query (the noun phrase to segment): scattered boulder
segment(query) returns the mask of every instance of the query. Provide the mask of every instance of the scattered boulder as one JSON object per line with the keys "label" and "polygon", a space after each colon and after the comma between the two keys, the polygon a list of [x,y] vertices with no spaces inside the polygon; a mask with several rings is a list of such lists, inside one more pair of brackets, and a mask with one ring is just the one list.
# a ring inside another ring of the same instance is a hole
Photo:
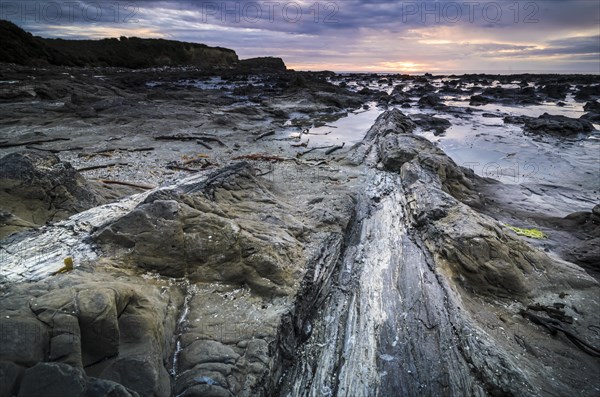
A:
{"label": "scattered boulder", "polygon": [[530,133],[541,134],[550,134],[560,136],[573,136],[579,134],[583,134],[593,132],[594,128],[590,121],[581,118],[575,119],[560,115],[552,115],[545,113],[537,118],[526,116],[508,116],[504,117],[504,123],[520,124],[524,124],[524,129]]}
{"label": "scattered boulder", "polygon": [[575,99],[579,101],[584,101],[595,100],[600,98],[600,84],[595,84],[593,85],[581,85],[577,86],[577,91],[575,95]]}
{"label": "scattered boulder", "polygon": [[34,151],[24,151],[9,154],[0,159],[0,199],[3,216],[7,220],[12,219],[11,224],[0,227],[0,238],[15,231],[23,230],[30,224],[40,226],[47,222],[65,219],[71,215],[101,204],[105,201],[69,163],[61,162],[57,156],[51,153]]}
{"label": "scattered boulder", "polygon": [[404,91],[404,87],[402,84],[398,84],[393,88],[392,92],[389,96],[389,104],[408,104],[409,101],[410,103],[410,94]]}
{"label": "scattered boulder", "polygon": [[433,130],[435,136],[440,135],[444,133],[451,125],[450,121],[446,119],[432,116],[427,114],[418,114],[416,115],[412,115],[411,118],[415,123],[425,131],[429,131]]}
{"label": "scattered boulder", "polygon": [[476,106],[485,105],[494,102],[494,100],[488,97],[481,95],[472,95],[470,99],[470,103],[468,103],[472,106]]}
{"label": "scattered boulder", "polygon": [[431,108],[438,109],[445,108],[446,106],[438,95],[433,93],[430,93],[425,95],[419,99],[418,104],[421,107]]}
{"label": "scattered boulder", "polygon": [[585,104],[583,108],[584,108],[585,111],[591,112],[600,113],[600,102],[596,100],[594,101],[590,101]]}
{"label": "scattered boulder", "polygon": [[37,95],[40,99],[47,100],[57,100],[61,99],[66,98],[71,90],[68,85],[69,81],[59,80],[50,80],[40,85],[35,87],[35,91]]}
{"label": "scattered boulder", "polygon": [[586,113],[579,118],[583,120],[592,123],[600,123],[600,112],[588,112],[590,113]]}
{"label": "scattered boulder", "polygon": [[514,88],[490,87],[484,89],[480,95],[472,95],[470,102],[471,106],[484,105],[490,103],[521,104],[535,104],[540,102],[540,98],[536,95],[534,87]]}
{"label": "scattered boulder", "polygon": [[539,92],[545,95],[549,98],[554,99],[565,99],[566,95],[570,90],[570,84],[547,84],[540,88]]}
{"label": "scattered boulder", "polygon": [[430,93],[435,93],[437,89],[436,87],[428,83],[426,84],[417,84],[410,87],[405,91],[404,92],[410,96],[416,96],[421,97]]}

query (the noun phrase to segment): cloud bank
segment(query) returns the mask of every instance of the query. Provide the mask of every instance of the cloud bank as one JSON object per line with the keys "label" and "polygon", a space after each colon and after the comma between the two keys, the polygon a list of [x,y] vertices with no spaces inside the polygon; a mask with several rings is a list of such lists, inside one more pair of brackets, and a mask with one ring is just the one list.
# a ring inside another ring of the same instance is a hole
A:
{"label": "cloud bank", "polygon": [[0,18],[11,20],[32,33],[45,37],[92,38],[131,36],[174,39],[232,48],[243,58],[268,55],[282,57],[290,68],[309,70],[404,72],[479,72],[514,73],[523,71],[545,73],[600,73],[600,2],[583,0],[571,1],[454,1],[345,0],[325,1],[312,0],[222,1],[164,1],[158,0],[125,2],[111,1],[0,1]]}

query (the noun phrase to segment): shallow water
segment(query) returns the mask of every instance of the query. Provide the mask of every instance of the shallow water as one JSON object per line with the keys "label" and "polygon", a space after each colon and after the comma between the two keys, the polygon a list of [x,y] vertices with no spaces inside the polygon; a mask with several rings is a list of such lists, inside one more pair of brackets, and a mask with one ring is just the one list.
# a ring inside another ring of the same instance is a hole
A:
{"label": "shallow water", "polygon": [[460,165],[474,170],[476,174],[513,184],[528,183],[540,183],[566,186],[594,191],[600,189],[598,177],[600,142],[595,135],[582,139],[559,139],[552,137],[537,137],[524,134],[520,126],[507,124],[482,124],[476,116],[469,120],[454,121],[452,125],[443,136],[435,136],[430,132],[416,131],[421,135],[436,143],[456,162]]}
{"label": "shallow water", "polygon": [[[478,175],[499,180],[505,183],[542,183],[588,190],[592,194],[600,190],[600,130],[587,137],[562,138],[549,135],[543,136],[524,133],[521,125],[505,124],[503,120],[504,115],[521,115],[537,117],[545,113],[577,118],[584,114],[583,103],[576,103],[569,94],[563,108],[550,102],[539,105],[509,105],[491,104],[475,107],[483,112],[473,114],[464,119],[455,118],[442,113],[436,114],[451,121],[452,125],[443,136],[436,137],[430,132],[416,132],[435,142],[460,165],[473,169]],[[449,106],[467,106],[469,103],[446,101]],[[494,114],[499,117],[483,117],[485,112]],[[409,114],[417,110],[412,108]]]}
{"label": "shallow water", "polygon": [[[437,137],[431,132],[417,129],[415,133],[425,137],[438,145],[459,165],[473,169],[476,174],[511,184],[538,183],[566,186],[584,191],[591,199],[598,200],[600,188],[600,130],[586,137],[564,138],[549,136],[537,136],[524,133],[521,125],[505,124],[502,118],[507,115],[537,117],[545,113],[575,118],[581,117],[585,112],[583,108],[584,102],[575,102],[573,95],[568,94],[561,107],[555,101],[534,105],[520,105],[490,104],[482,106],[469,106],[469,96],[459,100],[451,96],[442,96],[447,106],[470,108],[475,111],[471,114],[455,115],[430,109],[420,109],[412,102],[410,108],[399,110],[408,115],[426,113],[448,119],[453,125],[443,134]],[[302,135],[302,142],[309,140],[308,148],[327,145],[355,144],[361,140],[379,115],[385,110],[371,102],[368,111],[357,111],[325,126],[309,129],[309,135]],[[371,81],[347,81],[349,88],[357,90],[364,86],[389,92],[393,89],[387,85]],[[511,88],[513,84],[496,84],[503,87]]]}
{"label": "shallow water", "polygon": [[[377,118],[385,109],[377,106],[372,102],[367,110],[358,110],[347,114],[349,115],[328,123],[324,126],[310,128],[308,134],[304,134],[298,142],[304,142],[309,141],[308,149],[316,146],[337,145],[343,145],[350,146],[359,142],[363,139],[366,133],[374,123]],[[298,132],[293,132],[289,136],[297,136]]]}
{"label": "shallow water", "polygon": [[[512,115],[521,115],[533,117],[537,117],[545,113],[556,115],[561,115],[572,118],[578,118],[586,113],[583,108],[585,103],[576,102],[570,93],[563,102],[565,105],[561,107],[556,104],[559,102],[545,102],[541,104],[533,105],[517,105],[519,104],[510,105],[498,104],[494,103],[472,107],[484,112],[493,113],[506,113]],[[464,100],[458,100],[446,99],[445,103],[450,106],[469,107],[469,97]],[[443,98],[450,98],[441,96]]]}

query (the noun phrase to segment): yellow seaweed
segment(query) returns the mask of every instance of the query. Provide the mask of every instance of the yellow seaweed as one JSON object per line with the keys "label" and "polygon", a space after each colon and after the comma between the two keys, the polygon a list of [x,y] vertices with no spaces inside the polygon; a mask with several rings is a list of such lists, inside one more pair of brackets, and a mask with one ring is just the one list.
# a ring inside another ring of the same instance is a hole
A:
{"label": "yellow seaweed", "polygon": [[52,274],[54,275],[67,272],[73,270],[73,258],[70,256],[69,256],[63,259],[64,266],[62,268]]}
{"label": "yellow seaweed", "polygon": [[521,228],[509,225],[505,225],[518,235],[536,239],[544,239],[548,236],[541,231],[535,228],[525,229],[527,228]]}

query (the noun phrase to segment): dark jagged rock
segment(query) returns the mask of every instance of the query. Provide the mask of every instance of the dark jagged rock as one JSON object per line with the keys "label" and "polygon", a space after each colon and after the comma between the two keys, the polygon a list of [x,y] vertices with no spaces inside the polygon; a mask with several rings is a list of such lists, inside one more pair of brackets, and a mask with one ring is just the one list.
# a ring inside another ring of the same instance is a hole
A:
{"label": "dark jagged rock", "polygon": [[434,131],[434,135],[440,135],[444,133],[451,125],[450,121],[446,119],[432,116],[427,114],[418,114],[411,116],[411,119],[421,128],[426,131]]}
{"label": "dark jagged rock", "polygon": [[416,85],[412,87],[409,88],[406,92],[408,95],[413,96],[418,96],[420,97],[435,93],[436,89],[436,87],[428,83],[426,84],[420,85]]}
{"label": "dark jagged rock", "polygon": [[583,101],[596,100],[600,98],[600,85],[596,84],[594,85],[579,85],[575,95],[575,99],[579,101]]}
{"label": "dark jagged rock", "polygon": [[472,95],[470,99],[470,105],[473,106],[485,105],[494,102],[493,99],[486,97],[482,95]]}
{"label": "dark jagged rock", "polygon": [[0,238],[14,232],[41,225],[49,221],[55,221],[64,219],[73,214],[101,204],[104,200],[69,163],[62,162],[53,154],[45,152],[29,151],[24,151],[7,155],[0,159],[0,198],[4,221],[4,225],[0,230]]}
{"label": "dark jagged rock", "polygon": [[539,103],[539,99],[535,93],[534,87],[515,88],[489,87],[491,88],[485,88],[481,94],[472,96],[470,102],[471,106],[484,105],[489,103],[524,104],[534,104]]}
{"label": "dark jagged rock", "polygon": [[600,123],[600,112],[590,112],[581,116],[580,119],[582,119],[588,122],[593,123]]}
{"label": "dark jagged rock", "polygon": [[551,134],[559,136],[571,136],[579,134],[583,134],[593,132],[594,128],[590,121],[582,118],[575,119],[560,115],[552,115],[545,113],[537,118],[526,116],[508,116],[504,117],[504,122],[514,124],[524,124],[524,129],[529,132],[537,134]]}
{"label": "dark jagged rock", "polygon": [[31,85],[27,84],[11,84],[9,85],[0,87],[0,101],[6,102],[21,101],[31,100],[35,98],[36,94],[35,90]]}
{"label": "dark jagged rock", "polygon": [[438,95],[433,93],[430,93],[425,95],[419,99],[418,104],[421,107],[427,107],[437,109],[442,109],[446,107],[446,106]]}
{"label": "dark jagged rock", "polygon": [[539,92],[545,95],[550,98],[555,99],[565,99],[566,95],[570,90],[570,84],[547,84],[540,88]]}
{"label": "dark jagged rock", "polygon": [[585,111],[591,112],[600,113],[600,102],[596,100],[597,101],[590,101],[585,104],[583,108],[584,108]]}

